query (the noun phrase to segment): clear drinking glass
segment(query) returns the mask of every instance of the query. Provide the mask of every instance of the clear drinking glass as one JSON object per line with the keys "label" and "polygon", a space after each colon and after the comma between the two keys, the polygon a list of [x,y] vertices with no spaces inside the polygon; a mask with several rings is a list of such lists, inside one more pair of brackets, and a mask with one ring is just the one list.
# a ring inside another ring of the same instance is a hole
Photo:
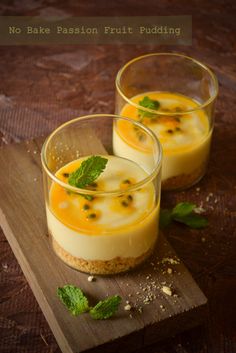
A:
{"label": "clear drinking glass", "polygon": [[[41,154],[43,169],[46,209],[48,229],[54,252],[68,265],[78,270],[95,274],[111,274],[126,271],[135,267],[145,260],[151,253],[155,245],[158,235],[158,221],[159,217],[162,150],[157,138],[153,132],[138,122],[114,115],[107,115],[97,114],[74,119],[57,128],[46,140],[43,146]],[[104,171],[94,180],[81,187],[81,178],[89,174],[88,163],[95,160],[107,160]],[[125,151],[129,146],[123,143],[126,137],[126,129],[133,136],[132,149],[137,144],[137,150],[126,158]],[[142,148],[142,162],[137,164],[137,158],[140,154]]]}
{"label": "clear drinking glass", "polygon": [[116,79],[116,113],[141,122],[150,128],[157,136],[163,148],[162,179],[162,190],[183,189],[192,185],[199,181],[205,173],[209,156],[214,120],[214,108],[218,90],[218,83],[216,77],[210,69],[195,59],[183,55],[172,53],[154,53],[135,58],[123,66],[118,73]]}

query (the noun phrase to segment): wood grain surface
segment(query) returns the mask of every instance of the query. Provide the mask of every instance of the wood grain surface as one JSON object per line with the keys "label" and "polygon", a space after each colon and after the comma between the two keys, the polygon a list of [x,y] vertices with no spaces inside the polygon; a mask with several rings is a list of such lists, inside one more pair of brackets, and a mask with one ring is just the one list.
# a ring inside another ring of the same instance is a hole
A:
{"label": "wood grain surface", "polygon": [[[188,47],[180,46],[131,45],[107,46],[58,46],[0,47],[0,138],[3,145],[50,133],[58,124],[80,115],[97,112],[113,113],[115,92],[114,83],[116,72],[125,62],[138,55],[158,51],[173,51],[187,54],[201,60],[215,71],[220,83],[220,92],[216,108],[215,127],[210,162],[207,174],[198,185],[182,193],[162,193],[162,206],[172,207],[178,201],[188,200],[204,207],[211,225],[205,231],[195,231],[179,226],[172,226],[165,235],[181,257],[208,298],[209,311],[204,325],[174,337],[144,350],[140,349],[140,353],[234,353],[236,349],[236,304],[235,300],[236,284],[236,277],[235,186],[236,174],[235,163],[236,121],[235,117],[236,105],[236,67],[235,56],[236,6],[234,1],[222,0],[204,1],[142,0],[114,1],[73,1],[29,0],[27,1],[2,1],[0,5],[0,14],[5,15],[41,15],[45,14],[98,16],[157,15],[179,15],[188,14],[193,16],[193,45]],[[5,237],[1,231],[0,241],[0,351],[4,353],[60,353],[59,348],[16,260]],[[10,167],[5,171],[14,179]]]}
{"label": "wood grain surface", "polygon": [[[160,237],[154,255],[140,268],[127,274],[105,277],[97,276],[96,282],[87,282],[88,275],[77,272],[62,263],[54,254],[50,248],[45,216],[40,155],[41,139],[13,144],[2,149],[0,157],[0,163],[2,167],[0,171],[0,224],[15,255],[46,318],[54,334],[63,353],[88,352],[97,347],[97,351],[112,350],[119,352],[130,352],[203,322],[205,310],[206,298],[192,278],[184,265],[177,257],[164,237]],[[122,298],[123,302],[116,318],[108,321],[95,321],[87,316],[82,316],[77,319],[69,314],[61,304],[56,295],[57,288],[66,284],[79,285],[91,298],[99,300],[107,295],[119,294]],[[93,153],[97,154],[107,152],[96,137],[95,130],[84,129],[74,142],[79,147],[86,147]],[[162,290],[163,285],[171,288],[173,295],[164,294]],[[135,310],[127,313],[124,308],[127,300]],[[5,172],[9,166],[10,161],[9,174]],[[172,273],[168,273],[167,269],[171,269]]]}

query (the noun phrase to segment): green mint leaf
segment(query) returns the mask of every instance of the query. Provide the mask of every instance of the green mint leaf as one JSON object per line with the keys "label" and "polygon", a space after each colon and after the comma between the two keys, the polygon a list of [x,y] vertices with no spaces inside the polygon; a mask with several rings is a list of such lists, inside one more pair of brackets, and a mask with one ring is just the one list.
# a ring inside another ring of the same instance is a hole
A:
{"label": "green mint leaf", "polygon": [[175,217],[182,217],[187,215],[191,213],[196,207],[196,205],[192,203],[186,202],[180,202],[182,203],[178,203],[173,209],[172,212],[172,216]]}
{"label": "green mint leaf", "polygon": [[73,186],[80,188],[83,188],[95,181],[104,170],[108,161],[109,160],[100,156],[92,156],[82,162],[79,168],[73,172],[69,174],[68,183]]}
{"label": "green mint leaf", "polygon": [[[139,105],[140,105],[146,108],[154,110],[158,110],[160,106],[160,102],[152,99],[147,96],[145,96],[140,102],[139,100]],[[138,113],[142,120],[145,117],[152,118],[156,118],[156,115],[149,112],[147,112],[141,109],[138,109]]]}
{"label": "green mint leaf", "polygon": [[160,218],[159,225],[161,229],[165,228],[169,225],[174,221],[182,223],[191,228],[198,229],[206,227],[208,225],[208,221],[207,218],[196,213],[193,211],[197,208],[195,204],[187,202],[181,202],[176,205],[172,210],[166,209],[161,209],[160,212]]}
{"label": "green mint leaf", "polygon": [[179,217],[175,216],[173,217],[175,221],[182,223],[190,227],[191,228],[199,229],[208,226],[208,220],[204,217],[200,215],[193,213],[191,213],[184,216]]}
{"label": "green mint leaf", "polygon": [[107,319],[114,315],[118,308],[121,301],[121,297],[117,295],[109,297],[108,298],[102,301],[99,301],[89,312],[92,318],[97,320],[106,319]]}
{"label": "green mint leaf", "polygon": [[164,228],[171,224],[172,220],[172,211],[167,209],[160,209],[160,214],[159,225],[162,230]]}
{"label": "green mint leaf", "polygon": [[85,312],[89,311],[89,307],[88,300],[81,290],[81,289],[72,285],[65,285],[64,287],[60,288],[57,289],[57,294],[60,299],[64,305],[65,305],[72,315],[78,315]]}

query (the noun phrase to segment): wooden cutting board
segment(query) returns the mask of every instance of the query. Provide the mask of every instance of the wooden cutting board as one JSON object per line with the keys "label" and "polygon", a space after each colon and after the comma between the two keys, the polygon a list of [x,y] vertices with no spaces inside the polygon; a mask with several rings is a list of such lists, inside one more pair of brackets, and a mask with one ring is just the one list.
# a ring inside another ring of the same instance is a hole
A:
{"label": "wooden cutting board", "polygon": [[[9,145],[0,149],[0,224],[13,251],[50,326],[63,353],[90,352],[131,352],[199,324],[204,318],[207,300],[187,270],[163,235],[160,235],[155,254],[140,268],[127,274],[104,277],[97,276],[94,282],[88,282],[88,275],[76,271],[68,267],[57,258],[50,247],[47,232],[45,213],[40,156],[41,145],[45,138],[41,138],[21,143]],[[60,302],[56,295],[56,288],[67,284],[73,284],[78,286],[95,302],[102,299],[107,295],[119,294],[123,299],[119,311],[116,316],[108,320],[98,321],[93,320],[86,314],[76,317],[71,316]],[[172,295],[168,295],[163,292],[163,286],[171,287]],[[124,311],[127,300],[134,309],[130,311]]]}

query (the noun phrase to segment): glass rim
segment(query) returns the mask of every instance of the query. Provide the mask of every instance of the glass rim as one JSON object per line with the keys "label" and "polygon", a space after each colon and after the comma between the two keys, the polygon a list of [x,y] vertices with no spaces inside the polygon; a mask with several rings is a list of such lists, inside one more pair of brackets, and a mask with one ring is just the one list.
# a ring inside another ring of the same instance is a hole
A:
{"label": "glass rim", "polygon": [[[116,76],[115,82],[116,88],[119,93],[126,102],[138,109],[142,109],[143,111],[151,113],[156,115],[171,116],[175,116],[192,113],[196,111],[200,110],[207,106],[215,100],[218,94],[219,88],[218,79],[214,73],[209,67],[198,60],[191,57],[183,54],[175,53],[161,52],[163,53],[151,53],[142,55],[134,58],[121,67]],[[124,72],[129,66],[137,61],[144,59],[153,56],[173,56],[183,58],[188,60],[199,66],[207,72],[212,79],[215,90],[214,94],[209,97],[205,102],[199,105],[195,108],[180,112],[161,112],[147,108],[143,107],[140,105],[134,102],[124,94],[121,87],[120,82],[121,77]]]}
{"label": "glass rim", "polygon": [[[153,180],[160,171],[163,153],[161,144],[155,134],[147,127],[141,123],[129,118],[113,114],[92,114],[75,118],[68,121],[62,124],[53,131],[46,139],[43,144],[41,151],[41,161],[43,169],[50,178],[55,182],[64,188],[78,194],[96,196],[117,196],[129,192],[133,191],[144,186]],[[53,137],[61,130],[66,127],[70,125],[79,121],[85,120],[89,120],[97,117],[101,117],[112,118],[118,120],[120,119],[131,123],[138,126],[148,134],[151,136],[158,148],[158,158],[152,171],[149,175],[140,181],[126,188],[125,190],[117,189],[109,191],[97,191],[78,188],[64,182],[58,178],[56,176],[50,169],[47,164],[46,157],[46,153],[48,145]]]}

